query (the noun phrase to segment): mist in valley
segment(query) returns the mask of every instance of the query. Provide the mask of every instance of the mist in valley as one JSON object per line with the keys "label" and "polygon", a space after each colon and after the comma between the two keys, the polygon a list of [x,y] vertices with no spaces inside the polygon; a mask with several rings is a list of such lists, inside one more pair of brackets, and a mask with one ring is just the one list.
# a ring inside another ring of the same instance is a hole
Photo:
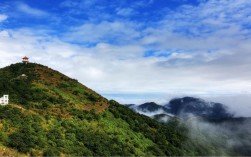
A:
{"label": "mist in valley", "polygon": [[[168,105],[172,99],[164,103],[163,101],[156,106],[156,110],[150,111],[146,109],[139,108],[138,105],[131,106],[130,108],[139,113],[156,119],[161,122],[167,124],[175,118],[179,120],[187,129],[187,136],[192,140],[199,145],[207,147],[212,147],[216,148],[221,152],[212,152],[212,154],[217,153],[215,154],[247,155],[251,154],[251,110],[251,104],[250,106],[251,99],[250,95],[227,95],[223,96],[197,96],[207,104],[209,105],[213,102],[222,103],[225,111],[227,113],[232,116],[221,118],[216,118],[212,117],[208,118],[199,116],[191,113],[187,113],[183,110],[180,111],[178,115],[175,115],[168,113],[169,106]],[[212,148],[212,151],[216,150]]]}

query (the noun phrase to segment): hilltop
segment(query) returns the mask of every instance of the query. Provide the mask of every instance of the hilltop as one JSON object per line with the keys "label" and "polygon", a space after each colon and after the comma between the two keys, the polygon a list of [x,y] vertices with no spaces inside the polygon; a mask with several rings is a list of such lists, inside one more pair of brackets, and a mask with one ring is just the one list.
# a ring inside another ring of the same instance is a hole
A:
{"label": "hilltop", "polygon": [[39,109],[48,107],[52,107],[52,113],[57,114],[61,116],[68,116],[59,111],[54,113],[54,111],[63,106],[66,107],[70,107],[82,109],[90,111],[92,109],[98,112],[105,110],[108,106],[109,102],[104,98],[90,89],[85,86],[81,84],[76,80],[68,77],[60,73],[45,66],[37,64],[31,63],[27,64],[18,63],[4,68],[0,71],[1,79],[1,90],[0,94],[8,93],[11,96],[10,101],[13,104],[19,104],[23,106],[23,107]]}
{"label": "hilltop", "polygon": [[130,156],[134,155],[138,156],[201,155],[223,155],[226,153],[209,143],[207,145],[199,144],[195,141],[190,140],[187,130],[181,122],[175,119],[171,119],[167,124],[162,124],[146,116],[141,115],[112,100],[110,101],[95,92],[77,81],[43,65],[32,63],[27,64],[17,63],[4,68],[0,70],[0,95],[8,94],[10,98],[10,104],[6,106],[0,106],[0,154],[6,155],[49,156],[112,156],[116,155],[125,156]]}

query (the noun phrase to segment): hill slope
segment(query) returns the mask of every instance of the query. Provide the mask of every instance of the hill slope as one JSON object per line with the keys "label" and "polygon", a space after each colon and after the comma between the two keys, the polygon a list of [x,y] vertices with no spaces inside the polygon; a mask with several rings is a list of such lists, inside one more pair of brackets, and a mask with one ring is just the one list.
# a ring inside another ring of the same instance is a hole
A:
{"label": "hill slope", "polygon": [[136,113],[114,101],[109,101],[85,86],[66,76],[45,66],[31,63],[26,65],[19,63],[0,69],[0,95],[9,94],[10,98],[10,104],[6,106],[0,106],[0,148],[1,154],[38,155],[56,156],[60,155],[83,156],[104,156],[119,155],[128,156],[135,155],[140,156],[163,155],[217,155],[225,153],[213,146],[208,147],[189,140],[186,128],[178,121],[174,119],[170,121],[166,126],[145,116]]}

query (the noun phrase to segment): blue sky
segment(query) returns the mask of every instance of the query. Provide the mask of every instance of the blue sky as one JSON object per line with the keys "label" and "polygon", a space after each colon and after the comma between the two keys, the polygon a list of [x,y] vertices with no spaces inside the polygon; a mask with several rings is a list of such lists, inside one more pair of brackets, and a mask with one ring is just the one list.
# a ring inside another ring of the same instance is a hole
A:
{"label": "blue sky", "polygon": [[247,0],[128,0],[27,0],[21,1],[11,0],[1,0],[0,5],[0,52],[2,59],[0,66],[4,67],[14,62],[19,62],[24,55],[30,56],[31,61],[47,65],[76,79],[110,99],[115,99],[123,103],[130,103],[164,99],[177,95],[227,95],[250,94],[251,88],[251,43],[251,1]]}
{"label": "blue sky", "polygon": [[[172,0],[140,0],[136,1],[130,0],[116,0],[112,1],[104,0],[64,0],[66,1],[58,0],[52,0],[54,1],[45,0],[41,1],[37,0],[21,1],[5,0],[1,2],[1,8],[2,12],[7,13],[10,18],[7,25],[9,27],[32,27],[37,26],[53,28],[55,32],[61,30],[66,31],[68,27],[77,26],[86,22],[92,21],[96,23],[103,21],[128,20],[138,22],[144,25],[148,23],[156,22],[166,15],[162,13],[177,9],[180,6],[186,4],[196,5],[199,3],[195,0],[194,1]],[[49,16],[51,18],[45,18]]]}

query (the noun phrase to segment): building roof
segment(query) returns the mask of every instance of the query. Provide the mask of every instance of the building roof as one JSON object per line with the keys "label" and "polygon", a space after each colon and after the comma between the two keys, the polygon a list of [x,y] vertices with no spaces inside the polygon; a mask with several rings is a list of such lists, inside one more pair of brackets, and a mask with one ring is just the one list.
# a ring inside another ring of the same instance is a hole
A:
{"label": "building roof", "polygon": [[26,57],[21,58],[24,59],[29,59],[29,58],[25,56]]}

